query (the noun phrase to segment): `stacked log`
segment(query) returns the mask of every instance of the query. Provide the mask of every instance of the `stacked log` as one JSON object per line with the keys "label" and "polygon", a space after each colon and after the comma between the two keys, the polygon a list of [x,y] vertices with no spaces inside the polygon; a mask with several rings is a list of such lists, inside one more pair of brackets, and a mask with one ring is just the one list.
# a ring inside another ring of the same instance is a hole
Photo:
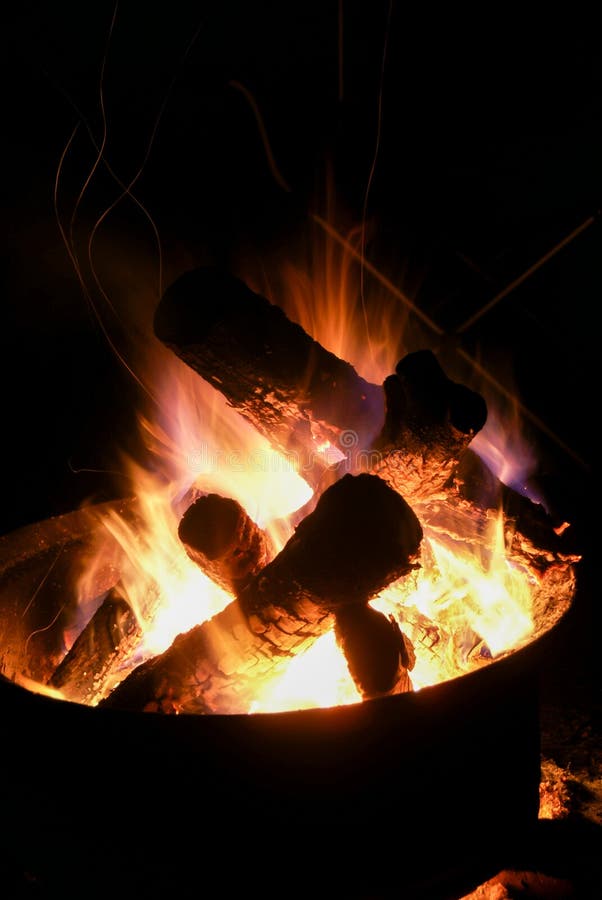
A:
{"label": "stacked log", "polygon": [[[365,474],[357,476],[347,475],[324,492],[314,511],[303,520],[281,552],[251,580],[232,603],[210,620],[179,636],[167,651],[139,666],[104,702],[104,706],[169,713],[247,712],[261,681],[277,673],[279,665],[307,649],[338,620],[344,628],[345,610],[360,610],[389,583],[411,575],[416,566],[423,530],[406,501],[376,476]],[[395,649],[389,648],[387,669],[373,683],[362,674],[360,687],[366,692],[384,689],[410,690],[411,684],[407,673],[409,658],[402,640],[396,639]]]}
{"label": "stacked log", "polygon": [[[351,366],[322,347],[275,306],[232,276],[216,269],[198,269],[181,276],[163,295],[155,316],[155,335],[210,384],[279,451],[289,456],[314,490],[313,500],[297,514],[295,532],[280,554],[236,501],[213,494],[199,498],[182,517],[178,534],[191,560],[235,598],[222,612],[177,638],[166,652],[140,665],[101,702],[106,706],[171,713],[247,712],[260,686],[333,626],[354,681],[363,698],[411,690],[410,671],[414,662],[413,648],[396,621],[374,610],[368,602],[390,583],[402,578],[409,594],[419,557],[422,531],[419,521],[461,537],[467,522],[476,535],[486,532],[498,502],[512,511],[510,545],[519,561],[540,572],[543,582],[553,582],[555,567],[567,569],[577,557],[565,552],[545,512],[502,486],[467,448],[488,414],[482,396],[449,379],[430,350],[407,354],[381,387],[364,381]],[[97,665],[103,669],[103,655],[116,659],[120,651],[94,635],[118,634],[114,619],[130,623],[128,611],[112,596],[52,680],[81,682],[80,649],[92,640],[98,644]],[[345,457],[333,467],[322,448],[336,447]],[[484,500],[473,493],[476,483],[483,489]]]}

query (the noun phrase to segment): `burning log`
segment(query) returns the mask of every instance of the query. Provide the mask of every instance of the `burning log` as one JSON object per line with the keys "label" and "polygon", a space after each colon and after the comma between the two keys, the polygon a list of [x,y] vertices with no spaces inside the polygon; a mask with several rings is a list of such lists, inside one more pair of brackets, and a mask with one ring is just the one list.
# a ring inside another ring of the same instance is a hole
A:
{"label": "burning log", "polygon": [[331,467],[322,475],[314,496],[296,515],[300,519],[312,509],[320,493],[346,473],[370,472],[379,476],[411,501],[413,508],[438,499],[452,491],[452,477],[468,452],[468,445],[487,420],[486,404],[479,394],[448,379],[431,351],[418,351],[408,355],[398,363],[395,374],[388,377],[383,384],[387,410],[384,425],[371,450],[358,451]]}
{"label": "burning log", "polygon": [[418,351],[408,355],[398,363],[395,374],[386,378],[383,387],[386,399],[386,417],[382,431],[369,452],[361,452],[330,468],[323,477],[320,489],[335,481],[346,471],[369,471],[378,475],[414,503],[430,499],[444,490],[475,434],[484,426],[487,416],[486,403],[479,394],[449,379],[431,351]]}
{"label": "burning log", "polygon": [[[188,509],[181,520],[178,532],[189,556],[202,570],[227,591],[238,594],[256,573],[266,565],[273,555],[268,536],[251,520],[239,503],[232,499],[210,494],[197,499]],[[347,608],[335,615],[335,633],[347,660],[350,673],[363,696],[370,697],[393,692],[400,693],[412,689],[407,672],[414,667],[413,649],[406,637],[406,645],[398,625],[370,607],[358,605]]]}
{"label": "burning log", "polygon": [[[273,554],[269,539],[250,518],[236,501],[211,494],[197,499],[188,509],[180,522],[179,535],[188,554],[206,574],[227,591],[234,594],[241,590],[255,573],[267,564]],[[119,680],[123,678],[123,669],[142,640],[143,632],[130,607],[120,594],[118,585],[110,591],[48,681],[50,686],[61,690],[69,700],[92,705],[107,696]]]}
{"label": "burning log", "polygon": [[281,309],[251,290],[241,281],[221,271],[209,268],[200,268],[184,274],[166,291],[156,311],[154,325],[156,336],[228,399],[230,405],[248,420],[280,451],[297,459],[299,469],[315,482],[328,463],[318,459],[316,447],[325,444],[339,447],[341,434],[351,431],[356,434],[362,446],[366,446],[378,431],[384,416],[382,390],[360,377],[350,364],[339,359],[316,342],[298,325],[290,321]]}
{"label": "burning log", "polygon": [[108,693],[121,676],[116,674],[127,661],[141,640],[142,631],[129,605],[121,596],[118,587],[112,589],[77,639],[48,682],[50,686],[61,690],[68,700],[92,705]]}
{"label": "burning log", "polygon": [[486,424],[487,410],[483,398],[463,385],[450,381],[433,354],[429,351],[420,351],[408,355],[398,363],[395,374],[388,377],[384,383],[387,411],[384,427],[373,448],[381,454],[372,460],[371,470],[389,482],[394,488],[415,500],[429,498],[443,489],[473,437]]}
{"label": "burning log", "polygon": [[412,689],[408,673],[414,668],[415,658],[413,646],[406,636],[402,634],[398,624],[393,617],[388,617],[367,605],[354,605],[340,610],[335,615],[335,632],[338,643],[346,657],[351,676],[364,699],[392,693],[405,693]]}
{"label": "burning log", "polygon": [[236,594],[242,590],[253,576],[267,564],[274,554],[269,538],[253,521],[236,500],[213,494],[199,497],[185,512],[180,522],[178,533],[188,555],[204,572],[229,593]]}
{"label": "burning log", "polygon": [[[326,350],[286,317],[283,311],[249,289],[242,281],[213,269],[196,269],[181,276],[165,293],[157,309],[154,324],[156,336],[227,398],[228,402],[256,427],[278,451],[294,455],[301,475],[320,493],[343,474],[370,471],[379,475],[413,503],[441,491],[471,439],[486,422],[486,406],[481,396],[448,378],[430,351],[422,351],[406,356],[381,387],[364,381],[350,365]],[[347,457],[334,467],[318,451],[326,443],[339,449]]]}
{"label": "burning log", "polygon": [[[414,570],[423,532],[417,518],[403,498],[374,475],[345,476],[322,495],[314,511],[302,521],[289,541],[272,562],[255,575],[232,603],[209,621],[178,637],[166,652],[136,668],[102,704],[119,708],[177,713],[247,712],[262,679],[277,674],[279,664],[304,650],[329,629],[337,617],[341,631],[347,633],[345,611],[362,607],[388,584]],[[385,675],[374,678],[376,686],[394,683],[400,690],[410,687],[403,661],[403,647],[398,643],[396,665],[387,665]],[[362,662],[354,666],[365,689],[371,690],[373,686]],[[379,642],[373,627],[370,639],[373,646]],[[388,659],[394,657],[389,646]]]}

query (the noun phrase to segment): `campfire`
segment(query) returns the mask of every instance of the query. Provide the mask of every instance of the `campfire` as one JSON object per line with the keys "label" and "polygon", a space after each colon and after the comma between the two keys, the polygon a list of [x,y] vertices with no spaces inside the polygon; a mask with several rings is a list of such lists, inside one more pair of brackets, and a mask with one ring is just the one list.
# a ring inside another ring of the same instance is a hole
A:
{"label": "campfire", "polygon": [[[586,464],[593,370],[588,333],[597,216],[592,200],[593,31],[555,16],[499,16],[494,29],[468,27],[460,11],[338,2],[334,4],[184,5],[139,13],[129,5],[15,9],[5,56],[9,84],[7,229],[5,525],[0,540],[0,675],[4,827],[1,883],[5,896],[245,896],[259,887],[286,896],[445,898],[504,893],[496,873],[531,873],[533,890],[556,890],[536,873],[585,882],[599,833],[541,817],[562,815],[571,805],[560,789],[595,741],[588,668],[593,579],[578,557],[589,531]],[[534,487],[520,457],[531,440],[540,482]],[[576,698],[584,714],[567,714]]]}
{"label": "campfire", "polygon": [[566,523],[553,521],[539,504],[503,483],[474,450],[488,414],[480,394],[450,379],[430,349],[407,353],[380,383],[365,380],[351,364],[320,344],[276,305],[233,276],[207,267],[182,274],[163,295],[153,320],[159,355],[158,417],[141,419],[148,446],[148,460],[130,464],[134,491],[121,501],[91,507],[4,538],[2,580],[2,675],[35,691],[84,705],[157,714],[249,714],[345,705],[428,688],[496,663],[544,635],[563,617],[573,599],[576,556],[569,546]]}

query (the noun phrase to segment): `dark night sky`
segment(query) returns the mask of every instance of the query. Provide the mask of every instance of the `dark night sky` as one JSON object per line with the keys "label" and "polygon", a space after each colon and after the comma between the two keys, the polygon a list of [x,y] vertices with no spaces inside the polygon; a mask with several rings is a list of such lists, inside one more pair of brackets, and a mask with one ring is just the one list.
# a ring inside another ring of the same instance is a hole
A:
{"label": "dark night sky", "polygon": [[[347,224],[359,222],[376,136],[378,89],[389,3],[343,1],[343,100],[339,98],[339,3],[338,2],[119,4],[106,58],[104,94],[108,128],[106,155],[117,175],[128,181],[144,159],[166,93],[165,107],[136,192],[157,221],[164,247],[167,277],[198,261],[233,262],[241,249],[259,254],[294,243],[307,226],[307,210],[325,207],[327,170],[336,188],[336,217]],[[369,216],[375,227],[368,254],[449,330],[600,206],[600,29],[594,13],[501,5],[474,13],[457,6],[392,3],[385,70],[380,148],[370,196]],[[81,123],[67,158],[59,197],[65,222],[95,157],[87,130],[100,137],[99,76],[114,8],[111,3],[73,4],[21,3],[3,29],[3,227],[2,371],[6,480],[1,531],[74,507],[88,496],[120,490],[102,475],[72,472],[70,468],[112,468],[115,444],[132,441],[135,390],[92,320],[57,231],[52,199],[57,163],[75,125]],[[469,348],[495,359],[513,349],[514,376],[526,398],[583,458],[591,460],[587,416],[594,355],[590,308],[599,301],[598,224],[469,336]],[[147,305],[155,302],[156,253],[150,229],[132,205],[124,204],[103,225],[97,244],[99,265],[115,296],[148,292]],[[74,232],[82,250],[93,223],[115,196],[115,184],[100,170],[89,186]],[[271,177],[251,109],[230,81],[244,83],[260,104],[278,167],[293,190],[286,195]]]}

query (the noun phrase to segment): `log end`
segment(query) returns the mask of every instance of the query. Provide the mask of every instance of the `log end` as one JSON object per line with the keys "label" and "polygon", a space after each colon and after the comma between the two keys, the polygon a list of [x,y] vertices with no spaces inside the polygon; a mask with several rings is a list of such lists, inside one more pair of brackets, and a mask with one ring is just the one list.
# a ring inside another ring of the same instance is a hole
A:
{"label": "log end", "polygon": [[253,521],[237,501],[215,494],[209,494],[200,497],[188,508],[180,520],[178,535],[188,555],[202,570],[227,591],[235,594],[244,588],[248,581],[268,563],[273,553],[273,548],[267,536]]}
{"label": "log end", "polygon": [[354,602],[366,602],[388,584],[415,568],[422,538],[422,529],[416,516],[403,497],[378,476],[364,473],[357,475],[347,474],[328,488],[320,498],[314,511],[301,522],[283,552],[286,563],[299,580],[318,597],[324,598],[326,607],[331,609]]}
{"label": "log end", "polygon": [[240,531],[240,523],[245,514],[241,506],[235,500],[214,494],[210,494],[200,497],[188,507],[179,523],[178,536],[185,545],[205,554],[209,559],[214,560],[222,556],[232,548]]}

